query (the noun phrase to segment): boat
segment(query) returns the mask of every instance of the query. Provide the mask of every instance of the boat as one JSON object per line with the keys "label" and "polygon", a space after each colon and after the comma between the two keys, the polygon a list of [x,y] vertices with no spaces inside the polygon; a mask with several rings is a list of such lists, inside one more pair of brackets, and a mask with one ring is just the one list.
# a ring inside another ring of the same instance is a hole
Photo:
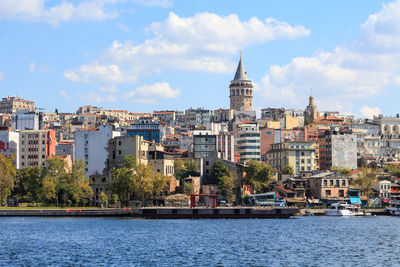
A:
{"label": "boat", "polygon": [[400,196],[392,196],[389,201],[389,206],[390,207],[386,208],[387,213],[394,216],[400,216]]}
{"label": "boat", "polygon": [[333,203],[330,208],[325,210],[325,216],[363,216],[372,215],[369,213],[364,213],[366,212],[360,210],[360,206],[358,205],[351,204],[342,202],[337,202],[339,203]]}

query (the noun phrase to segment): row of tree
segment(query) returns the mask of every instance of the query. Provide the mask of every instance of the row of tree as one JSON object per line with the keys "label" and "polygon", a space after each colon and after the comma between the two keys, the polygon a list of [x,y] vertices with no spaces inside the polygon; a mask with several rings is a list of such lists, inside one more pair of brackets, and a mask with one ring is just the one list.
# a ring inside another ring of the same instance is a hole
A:
{"label": "row of tree", "polygon": [[52,158],[47,160],[45,166],[34,166],[28,167],[18,170],[14,166],[12,157],[7,157],[0,154],[0,202],[5,203],[9,197],[18,202],[30,202],[43,203],[49,205],[88,205],[93,195],[93,192],[89,184],[89,180],[85,179],[85,163],[81,160],[77,160],[71,167],[63,160],[57,157]]}
{"label": "row of tree", "polygon": [[137,163],[133,156],[124,156],[124,163],[122,167],[113,169],[111,174],[113,181],[107,189],[113,194],[117,196],[119,200],[123,205],[128,206],[131,200],[139,202],[139,205],[150,204],[149,201],[155,201],[157,205],[157,201],[166,187],[168,186],[169,178],[161,173],[155,173],[150,165],[148,165]]}
{"label": "row of tree", "polygon": [[219,161],[216,162],[211,170],[210,174],[216,182],[221,195],[223,195],[227,200],[231,202],[239,197],[240,187],[240,183],[245,183],[249,185],[257,192],[267,192],[273,173],[273,169],[268,165],[262,162],[251,160],[246,169],[246,176],[244,177],[244,181],[239,181],[237,177],[226,165]]}

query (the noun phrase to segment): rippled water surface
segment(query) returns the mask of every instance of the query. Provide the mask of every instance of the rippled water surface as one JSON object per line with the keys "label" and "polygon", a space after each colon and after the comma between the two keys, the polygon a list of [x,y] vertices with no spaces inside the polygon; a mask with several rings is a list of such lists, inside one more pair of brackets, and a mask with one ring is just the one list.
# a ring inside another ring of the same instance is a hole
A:
{"label": "rippled water surface", "polygon": [[136,266],[286,266],[400,266],[400,217],[339,218],[327,217],[301,217],[287,220],[155,220],[92,218],[0,218],[0,266]]}

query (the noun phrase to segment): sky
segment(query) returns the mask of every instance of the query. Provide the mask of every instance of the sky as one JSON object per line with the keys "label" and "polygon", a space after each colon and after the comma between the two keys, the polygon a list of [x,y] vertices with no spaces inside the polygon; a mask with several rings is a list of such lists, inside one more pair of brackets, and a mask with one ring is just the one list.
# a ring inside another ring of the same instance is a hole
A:
{"label": "sky", "polygon": [[90,104],[108,109],[123,109],[135,112],[151,112],[155,110],[183,110],[200,107],[208,109],[229,108],[229,85],[234,76],[241,50],[248,77],[254,82],[253,105],[256,110],[268,107],[279,107],[305,109],[312,90],[318,109],[324,111],[338,111],[344,114],[354,114],[358,117],[371,117],[378,114],[393,116],[399,113],[400,85],[400,1],[348,0],[323,1],[269,0],[250,1],[221,0],[217,1],[183,0],[0,0],[0,96],[16,95],[34,101],[37,106],[50,113],[56,108],[61,112],[74,112],[81,106]]}

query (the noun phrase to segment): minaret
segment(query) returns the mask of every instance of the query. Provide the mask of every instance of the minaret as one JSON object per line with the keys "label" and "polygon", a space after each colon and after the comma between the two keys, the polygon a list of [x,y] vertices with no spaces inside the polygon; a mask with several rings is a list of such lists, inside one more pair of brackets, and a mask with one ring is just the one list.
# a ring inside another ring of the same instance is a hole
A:
{"label": "minaret", "polygon": [[244,110],[247,111],[252,111],[252,92],[253,86],[252,81],[248,79],[247,74],[242,61],[242,52],[240,52],[240,59],[234,78],[231,82],[229,87],[230,89],[230,108],[236,111]]}

